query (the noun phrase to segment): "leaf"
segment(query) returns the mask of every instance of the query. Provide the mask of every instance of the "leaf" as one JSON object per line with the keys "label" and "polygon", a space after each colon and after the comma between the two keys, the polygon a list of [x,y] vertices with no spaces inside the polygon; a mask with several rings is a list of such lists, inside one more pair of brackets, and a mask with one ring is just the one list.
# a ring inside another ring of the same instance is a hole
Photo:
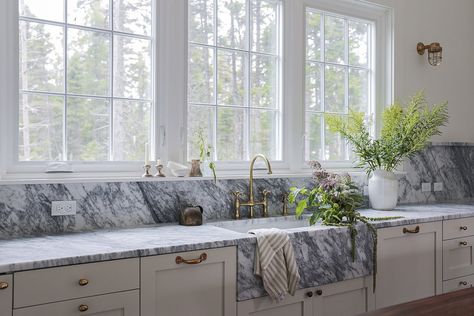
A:
{"label": "leaf", "polygon": [[304,199],[300,201],[299,201],[295,211],[296,215],[299,217],[303,214],[304,211],[307,207],[307,201],[308,200]]}

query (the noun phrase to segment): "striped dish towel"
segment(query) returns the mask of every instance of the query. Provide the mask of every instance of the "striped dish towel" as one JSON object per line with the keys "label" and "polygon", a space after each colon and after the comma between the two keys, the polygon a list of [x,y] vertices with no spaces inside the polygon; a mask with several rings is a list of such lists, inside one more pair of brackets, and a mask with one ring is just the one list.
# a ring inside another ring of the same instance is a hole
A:
{"label": "striped dish towel", "polygon": [[269,229],[255,229],[248,232],[257,236],[257,244],[254,267],[254,273],[262,278],[264,287],[268,294],[277,302],[282,301],[288,292],[293,296],[300,279],[298,268],[295,258],[293,247],[286,232],[275,228]]}

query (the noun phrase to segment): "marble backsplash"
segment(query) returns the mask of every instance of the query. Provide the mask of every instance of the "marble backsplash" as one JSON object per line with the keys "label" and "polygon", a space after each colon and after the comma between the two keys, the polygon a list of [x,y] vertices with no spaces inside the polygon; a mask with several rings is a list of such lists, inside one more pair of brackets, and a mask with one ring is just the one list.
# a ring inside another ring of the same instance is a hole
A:
{"label": "marble backsplash", "polygon": [[[178,221],[179,210],[188,205],[203,205],[205,220],[231,219],[233,215],[233,191],[247,192],[248,179],[219,180],[216,184],[213,180],[204,179],[174,180],[169,179],[165,181],[115,182],[53,184],[34,184],[0,185],[0,238],[85,231],[107,228],[135,227],[150,224],[174,222]],[[400,178],[400,204],[456,201],[470,201],[474,199],[474,145],[456,143],[452,144],[434,144],[408,161]],[[263,189],[271,189],[269,212],[274,215],[281,212],[283,195],[292,186],[309,185],[313,181],[308,177],[272,177],[255,180],[256,194]],[[54,217],[50,215],[51,201],[72,200],[77,201],[77,216],[68,216]],[[444,190],[440,192],[421,192],[421,182],[443,182]],[[365,176],[359,175],[354,179],[363,186],[366,182]]]}

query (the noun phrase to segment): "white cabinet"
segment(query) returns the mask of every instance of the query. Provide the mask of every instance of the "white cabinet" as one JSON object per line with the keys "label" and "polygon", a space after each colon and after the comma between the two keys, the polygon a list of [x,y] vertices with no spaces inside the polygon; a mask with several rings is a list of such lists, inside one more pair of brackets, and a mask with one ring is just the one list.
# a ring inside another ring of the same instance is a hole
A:
{"label": "white cabinet", "polygon": [[375,305],[374,296],[372,288],[372,280],[371,276],[366,278],[361,278],[330,284],[317,289],[313,309],[314,309],[313,316],[349,316],[356,315],[373,310]]}
{"label": "white cabinet", "polygon": [[474,235],[469,237],[466,237],[443,241],[443,279],[446,280],[468,275],[474,273]]}
{"label": "white cabinet", "polygon": [[232,247],[204,250],[141,258],[141,316],[160,316],[183,315],[206,316],[235,316],[236,312],[236,247]]}
{"label": "white cabinet", "polygon": [[374,306],[374,299],[371,284],[371,277],[350,280],[327,285],[321,287],[298,290],[294,296],[287,296],[282,302],[276,303],[272,301],[269,297],[263,297],[238,303],[238,316],[286,316],[290,315],[299,316],[350,316],[373,310]]}
{"label": "white cabinet", "polygon": [[12,314],[12,290],[13,286],[12,281],[12,276],[10,275],[0,275],[0,316],[11,316]]}
{"label": "white cabinet", "polygon": [[376,297],[376,308],[380,308],[431,296],[442,293],[442,222],[433,222],[414,225],[388,228],[378,230],[378,267]]}
{"label": "white cabinet", "polygon": [[140,311],[139,304],[139,290],[131,291],[90,297],[79,299],[41,305],[17,309],[14,310],[13,316],[77,316],[81,315],[106,316],[138,316]]}

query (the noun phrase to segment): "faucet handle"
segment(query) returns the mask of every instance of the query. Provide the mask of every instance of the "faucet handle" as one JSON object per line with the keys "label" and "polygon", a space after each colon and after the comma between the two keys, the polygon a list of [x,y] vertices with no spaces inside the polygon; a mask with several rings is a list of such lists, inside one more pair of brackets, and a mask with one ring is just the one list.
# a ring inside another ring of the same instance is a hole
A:
{"label": "faucet handle", "polygon": [[264,197],[266,197],[272,193],[268,190],[266,189],[265,189],[261,192]]}
{"label": "faucet handle", "polygon": [[232,193],[237,199],[241,197],[242,195],[243,194],[239,191],[232,191]]}

